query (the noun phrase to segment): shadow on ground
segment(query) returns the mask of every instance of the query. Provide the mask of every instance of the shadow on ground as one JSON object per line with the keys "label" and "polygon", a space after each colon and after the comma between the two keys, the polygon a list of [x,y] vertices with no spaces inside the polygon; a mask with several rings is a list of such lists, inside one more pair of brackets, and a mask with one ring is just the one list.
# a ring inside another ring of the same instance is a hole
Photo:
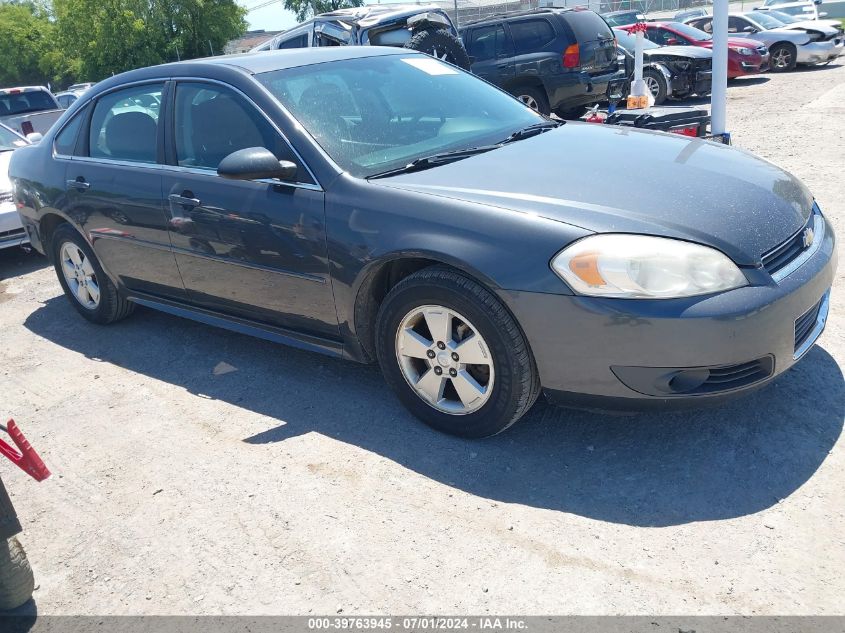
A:
{"label": "shadow on ground", "polygon": [[[353,364],[268,343],[152,311],[140,310],[131,319],[107,328],[83,322],[63,297],[56,297],[32,313],[24,325],[36,335],[86,355],[279,420],[279,424],[243,441],[255,445],[277,442],[312,431],[375,452],[425,476],[470,493],[501,502],[517,503],[636,526],[661,526],[737,517],[763,510],[794,492],[816,472],[841,433],[845,408],[845,386],[838,363],[823,348],[815,347],[801,363],[764,390],[722,408],[674,413],[615,416],[554,408],[540,403],[521,422],[502,435],[482,441],[462,441],[433,431],[413,419],[387,390],[376,367]],[[213,377],[212,368],[223,360],[239,371]]]}
{"label": "shadow on ground", "polygon": [[34,251],[28,252],[19,247],[12,247],[0,250],[0,281],[4,281],[16,276],[28,274],[35,271],[50,265],[47,259]]}

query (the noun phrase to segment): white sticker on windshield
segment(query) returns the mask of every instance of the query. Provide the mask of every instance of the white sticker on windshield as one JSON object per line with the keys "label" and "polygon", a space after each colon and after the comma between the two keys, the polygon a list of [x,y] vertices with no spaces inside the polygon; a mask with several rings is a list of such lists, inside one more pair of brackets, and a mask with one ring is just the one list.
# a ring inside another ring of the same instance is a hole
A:
{"label": "white sticker on windshield", "polygon": [[423,57],[413,57],[411,58],[402,58],[402,61],[430,75],[443,75],[458,74],[457,70],[433,58]]}

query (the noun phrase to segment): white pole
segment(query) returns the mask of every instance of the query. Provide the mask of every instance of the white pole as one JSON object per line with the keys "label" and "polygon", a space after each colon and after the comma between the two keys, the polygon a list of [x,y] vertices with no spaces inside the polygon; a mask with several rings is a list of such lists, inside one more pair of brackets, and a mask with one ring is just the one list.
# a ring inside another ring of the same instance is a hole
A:
{"label": "white pole", "polygon": [[713,134],[724,134],[726,130],[727,73],[728,55],[728,19],[729,7],[728,0],[715,0],[713,8],[712,31],[713,43],[711,103],[711,128]]}

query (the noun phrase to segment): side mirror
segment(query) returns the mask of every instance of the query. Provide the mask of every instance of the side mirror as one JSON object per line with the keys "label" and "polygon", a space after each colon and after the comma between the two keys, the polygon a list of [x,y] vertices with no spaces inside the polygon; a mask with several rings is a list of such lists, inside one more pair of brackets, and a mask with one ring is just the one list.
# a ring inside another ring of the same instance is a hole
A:
{"label": "side mirror", "polygon": [[748,33],[756,33],[757,31],[757,29],[755,27],[751,26],[746,26],[743,30],[743,32]]}
{"label": "side mirror", "polygon": [[295,179],[297,172],[297,166],[289,161],[279,161],[268,149],[261,147],[254,147],[238,150],[228,155],[219,164],[217,170],[218,175],[224,178],[238,180],[277,179],[288,182]]}
{"label": "side mirror", "polygon": [[675,38],[669,38],[666,40],[666,44],[674,46],[679,44],[679,40]]}
{"label": "side mirror", "polygon": [[25,138],[31,143],[36,144],[42,140],[43,136],[41,133],[35,132],[31,132],[33,133],[26,134]]}

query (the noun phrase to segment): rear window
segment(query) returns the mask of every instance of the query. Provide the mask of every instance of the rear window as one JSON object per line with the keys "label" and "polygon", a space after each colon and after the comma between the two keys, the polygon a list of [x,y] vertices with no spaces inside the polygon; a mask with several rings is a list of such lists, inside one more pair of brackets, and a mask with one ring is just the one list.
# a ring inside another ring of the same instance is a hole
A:
{"label": "rear window", "polygon": [[516,54],[528,53],[541,49],[548,44],[555,40],[556,34],[551,24],[546,19],[534,19],[515,22],[510,22],[509,26],[513,40]]}
{"label": "rear window", "polygon": [[57,105],[51,96],[47,92],[41,91],[32,91],[13,94],[4,94],[0,95],[0,116],[15,115],[32,112],[57,109]]}
{"label": "rear window", "polygon": [[599,15],[592,11],[584,10],[580,11],[573,11],[562,15],[572,30],[578,42],[586,42],[607,39],[612,39],[614,37],[609,26]]}

